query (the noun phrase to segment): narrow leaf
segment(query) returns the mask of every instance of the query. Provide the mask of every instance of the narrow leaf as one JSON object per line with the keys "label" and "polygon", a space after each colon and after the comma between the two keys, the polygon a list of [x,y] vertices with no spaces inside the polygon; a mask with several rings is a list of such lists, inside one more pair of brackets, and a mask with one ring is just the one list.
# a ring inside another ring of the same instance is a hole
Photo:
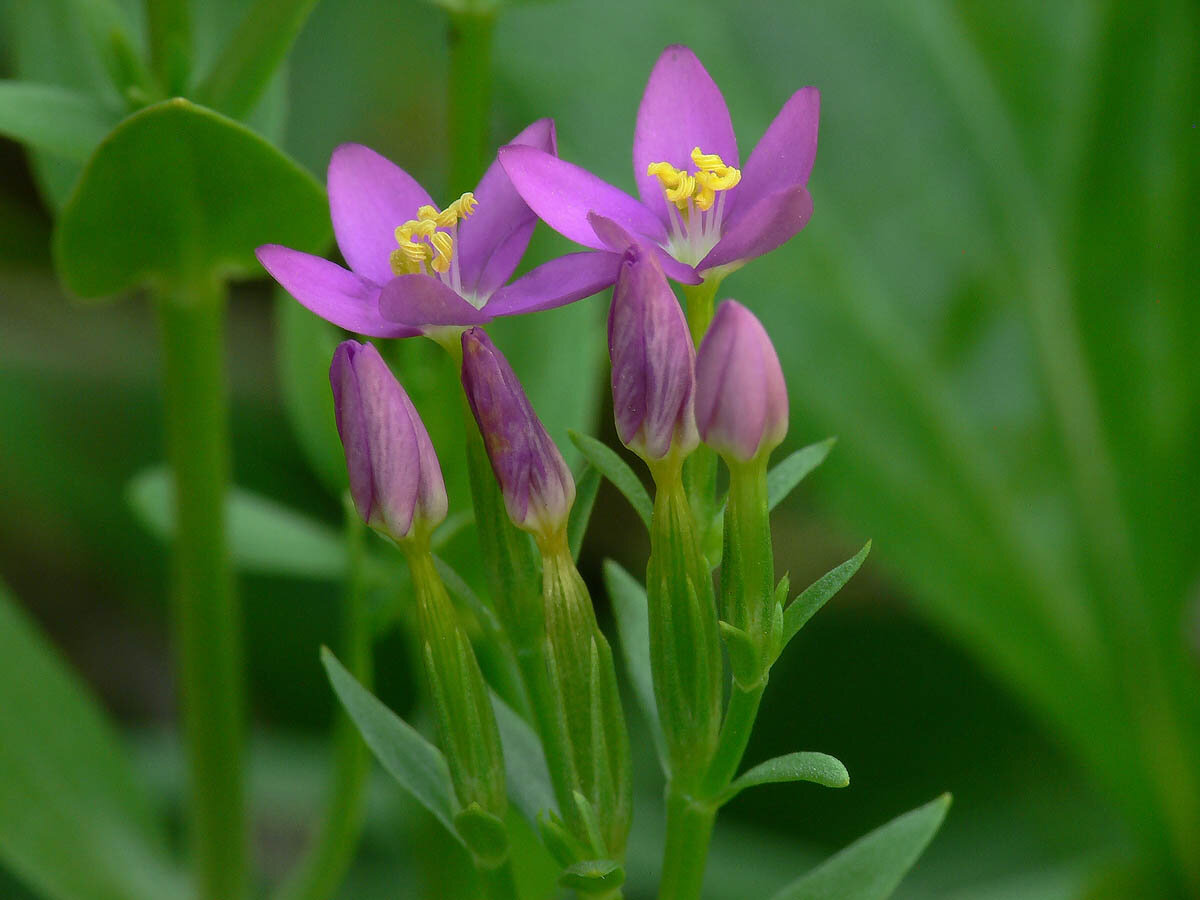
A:
{"label": "narrow leaf", "polygon": [[243,119],[252,111],[264,92],[273,75],[282,63],[313,8],[317,0],[258,0],[250,8],[209,72],[197,88],[196,96],[199,101],[237,119]]}
{"label": "narrow leaf", "polygon": [[785,646],[825,603],[835,595],[859,569],[869,553],[873,543],[869,540],[856,555],[827,573],[799,595],[786,609],[784,615],[784,634],[781,646]]}
{"label": "narrow leaf", "polygon": [[772,510],[779,505],[806,476],[824,461],[836,442],[836,438],[832,437],[823,441],[805,447],[795,451],[771,469],[767,478],[768,509]]}
{"label": "narrow leaf", "polygon": [[169,857],[165,832],[155,818],[116,733],[93,698],[0,585],[0,795],[0,862],[42,896],[56,900],[184,900],[192,891]]}
{"label": "narrow leaf", "polygon": [[116,124],[119,117],[93,96],[57,86],[4,80],[0,80],[0,134],[36,149],[75,162],[83,162]]}
{"label": "narrow leaf", "polygon": [[626,498],[649,530],[653,507],[651,499],[640,479],[616,452],[595,438],[569,429],[568,433],[571,440],[592,465],[596,467]]}
{"label": "narrow leaf", "polygon": [[885,900],[890,897],[942,824],[951,801],[947,794],[880,827],[839,852],[777,893],[771,900]]}
{"label": "narrow leaf", "polygon": [[[312,579],[340,579],[345,574],[346,564],[345,548],[337,533],[323,524],[267,498],[236,487],[227,494],[227,515],[230,546],[235,565],[243,571]],[[164,466],[156,466],[136,475],[127,486],[126,497],[136,516],[149,531],[164,542],[172,540],[175,532],[175,512],[170,470]]]}
{"label": "narrow leaf", "polygon": [[568,542],[573,558],[578,560],[602,477],[601,472],[593,465],[585,459],[582,472],[576,476],[576,499],[571,511],[568,523]]}
{"label": "narrow leaf", "polygon": [[491,699],[501,739],[505,763],[507,789],[513,803],[536,830],[543,810],[557,811],[552,785],[540,740],[532,727],[498,696],[492,692]]}
{"label": "narrow leaf", "polygon": [[328,648],[322,648],[321,658],[334,691],[378,761],[393,778],[458,839],[453,823],[452,788],[447,763],[439,750],[368,691],[342,666]]}
{"label": "narrow leaf", "polygon": [[493,610],[487,606],[461,575],[443,559],[434,555],[434,566],[451,596],[459,605],[468,610],[477,618],[491,641],[503,641],[503,629]]}
{"label": "narrow leaf", "polygon": [[618,629],[622,654],[637,702],[650,729],[660,762],[666,772],[667,758],[654,693],[650,659],[647,597],[643,586],[619,564],[612,560],[604,560],[603,574]]}
{"label": "narrow leaf", "polygon": [[795,752],[769,760],[753,767],[732,782],[718,798],[718,803],[723,805],[745,789],[766,784],[805,781],[832,788],[840,788],[849,786],[849,775],[842,763],[832,756],[815,752]]}

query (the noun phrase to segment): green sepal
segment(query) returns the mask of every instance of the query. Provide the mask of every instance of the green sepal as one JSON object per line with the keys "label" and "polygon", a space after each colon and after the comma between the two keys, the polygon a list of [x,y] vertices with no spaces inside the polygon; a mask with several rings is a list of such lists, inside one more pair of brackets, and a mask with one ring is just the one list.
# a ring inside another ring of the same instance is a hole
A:
{"label": "green sepal", "polygon": [[538,815],[537,824],[542,840],[547,849],[557,862],[565,868],[589,856],[587,850],[581,842],[571,834],[559,816],[552,811],[547,810]]}
{"label": "green sepal", "polygon": [[825,440],[797,450],[769,470],[767,477],[767,500],[768,510],[773,510],[798,486],[801,481],[824,461],[836,442],[836,437],[831,437]]}
{"label": "green sepal", "polygon": [[560,876],[559,885],[585,895],[608,894],[620,888],[625,882],[625,871],[618,862],[608,859],[594,859],[575,863],[567,867]]}
{"label": "green sepal", "polygon": [[762,666],[758,646],[747,633],[725,621],[719,621],[719,628],[729,656],[731,670],[735,681],[748,689],[760,680],[762,673]]}
{"label": "green sepal", "polygon": [[724,805],[747,788],[767,784],[804,781],[832,788],[841,788],[849,786],[849,775],[842,763],[835,758],[826,754],[814,752],[794,752],[767,761],[753,767],[733,781],[716,799],[717,805]]}
{"label": "green sepal", "polygon": [[602,479],[602,473],[593,465],[585,459],[581,472],[575,475],[576,491],[576,498],[569,515],[567,530],[568,536],[568,544],[573,559],[577,561],[580,553]]}
{"label": "green sepal", "polygon": [[826,573],[798,596],[784,611],[781,651],[801,629],[849,580],[859,569],[871,550],[872,542],[868,541],[855,556]]}
{"label": "green sepal", "polygon": [[590,853],[600,855],[607,853],[607,846],[601,832],[600,824],[592,804],[584,794],[577,790],[572,795],[576,811],[584,825]]}
{"label": "green sepal", "polygon": [[454,817],[454,825],[461,839],[476,860],[485,867],[494,868],[504,862],[509,852],[509,842],[507,829],[503,821],[494,815],[482,809],[478,803],[473,803],[465,809],[459,811]]}
{"label": "green sepal", "polygon": [[570,439],[590,463],[598,469],[625,497],[649,530],[651,526],[653,504],[649,495],[640,479],[632,469],[614,450],[595,438],[572,430],[567,430]]}

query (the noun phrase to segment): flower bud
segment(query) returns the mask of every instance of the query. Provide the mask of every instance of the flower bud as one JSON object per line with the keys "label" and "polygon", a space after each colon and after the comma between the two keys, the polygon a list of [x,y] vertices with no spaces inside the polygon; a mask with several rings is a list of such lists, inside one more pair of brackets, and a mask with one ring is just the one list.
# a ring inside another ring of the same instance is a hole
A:
{"label": "flower bud", "polygon": [[575,488],[572,476],[556,446],[537,417],[508,361],[480,328],[471,328],[462,335],[462,382],[511,520],[519,527],[541,538],[549,538],[563,531],[575,497]]}
{"label": "flower bud", "polygon": [[785,383],[778,358],[769,337],[756,317],[737,301],[727,300],[721,304],[699,349],[696,366],[697,378],[695,413],[701,438],[723,456],[744,462],[769,453],[786,435],[788,420],[788,403]]}
{"label": "flower bud", "polygon": [[698,443],[694,412],[695,374],[695,353],[684,314],[657,261],[633,247],[627,251],[620,266],[608,322],[614,413],[617,431],[623,443],[647,460],[661,460],[674,448],[686,456]]}
{"label": "flower bud", "polygon": [[409,538],[418,528],[431,529],[446,517],[448,502],[439,464],[427,431],[409,398],[373,345],[346,340],[335,350],[330,369],[337,427],[345,450],[351,493],[356,509],[368,525],[397,541]]}

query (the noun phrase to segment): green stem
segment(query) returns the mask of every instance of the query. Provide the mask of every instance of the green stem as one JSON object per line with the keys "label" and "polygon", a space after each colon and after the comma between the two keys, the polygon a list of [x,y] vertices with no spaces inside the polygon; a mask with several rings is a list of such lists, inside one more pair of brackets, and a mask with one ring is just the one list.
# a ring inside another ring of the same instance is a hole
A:
{"label": "green stem", "polygon": [[722,277],[708,277],[700,285],[680,285],[684,295],[687,320],[694,344],[698,348],[713,318],[715,307],[715,297],[721,283]]}
{"label": "green stem", "polygon": [[705,867],[716,815],[716,806],[710,802],[701,801],[678,790],[672,785],[668,790],[666,840],[663,869],[659,885],[658,900],[698,900],[701,894]]}
{"label": "green stem", "polygon": [[477,867],[485,900],[520,900],[512,868],[511,855],[501,864],[495,868]]}
{"label": "green stem", "polygon": [[229,446],[227,392],[224,370],[224,285],[214,278],[201,278],[162,293],[158,303],[165,362],[166,426],[168,450],[174,478],[177,531],[174,547],[172,616],[178,681],[190,767],[190,832],[201,900],[233,900],[245,896],[247,884],[247,833],[243,785],[243,695],[239,613],[226,543],[224,502],[229,476]]}
{"label": "green stem", "polygon": [[453,12],[450,17],[448,39],[450,54],[450,69],[448,83],[449,133],[451,149],[449,179],[451,192],[466,189],[476,184],[482,174],[489,150],[492,43],[494,17],[490,12]]}
{"label": "green stem", "polygon": [[[365,811],[366,783],[370,768],[370,755],[360,735],[347,714],[339,709],[334,728],[334,771],[321,831],[309,849],[303,863],[276,894],[276,900],[323,900],[334,895],[352,859],[361,831]],[[348,575],[344,596],[342,661],[358,681],[369,689],[372,682],[372,648],[370,622],[366,599],[366,527],[347,496],[345,529],[348,557]]]}
{"label": "green stem", "polygon": [[187,94],[189,86],[192,48],[191,18],[188,0],[146,0],[146,12],[152,70],[168,96]]}
{"label": "green stem", "polygon": [[704,796],[717,796],[733,779],[740,765],[752,731],[767,681],[765,673],[760,681],[748,687],[741,685],[735,680],[732,686],[730,698],[715,754],[703,784]]}

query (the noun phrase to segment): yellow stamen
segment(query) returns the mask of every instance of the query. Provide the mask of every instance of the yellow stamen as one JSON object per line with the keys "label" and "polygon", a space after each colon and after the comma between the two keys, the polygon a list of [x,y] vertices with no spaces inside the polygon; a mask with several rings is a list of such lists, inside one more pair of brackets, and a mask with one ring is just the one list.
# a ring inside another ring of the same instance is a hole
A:
{"label": "yellow stamen", "polygon": [[389,254],[389,262],[392,270],[396,275],[421,273],[426,265],[438,273],[445,273],[450,270],[454,249],[454,237],[442,229],[452,229],[458,221],[471,215],[478,205],[472,193],[467,192],[440,212],[434,205],[423,205],[417,209],[417,218],[405,222],[395,229],[395,238],[400,247]]}
{"label": "yellow stamen", "polygon": [[699,147],[695,147],[690,156],[697,170],[692,174],[675,168],[666,162],[650,163],[646,174],[658,178],[668,201],[673,202],[680,211],[686,213],[690,199],[701,211],[710,209],[714,203],[716,192],[730,189],[739,183],[741,176],[740,169],[726,165],[718,154],[704,154]]}

